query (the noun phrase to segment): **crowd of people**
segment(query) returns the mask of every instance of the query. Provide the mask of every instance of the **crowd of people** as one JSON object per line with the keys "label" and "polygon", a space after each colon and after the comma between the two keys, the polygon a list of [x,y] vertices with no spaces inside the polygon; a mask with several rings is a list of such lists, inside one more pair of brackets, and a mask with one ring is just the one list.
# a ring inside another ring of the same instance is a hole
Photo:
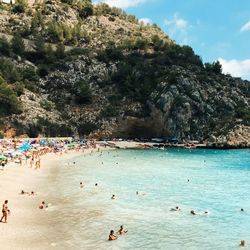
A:
{"label": "crowd of people", "polygon": [[[59,155],[61,155],[70,151],[80,152],[81,149],[83,153],[85,149],[93,148],[94,150],[97,146],[95,141],[76,141],[71,138],[58,138],[54,139],[26,139],[14,140],[0,139],[0,165],[2,170],[4,170],[4,167],[11,163],[15,163],[20,165],[22,167],[26,166],[29,168],[33,168],[37,170],[41,168],[41,157],[49,153],[53,153]],[[10,211],[8,208],[8,200],[5,200],[2,209],[2,217],[0,222],[7,223],[8,215],[10,215]],[[39,193],[32,191],[28,192],[21,189],[20,195],[24,195],[33,196]],[[51,204],[45,204],[45,201],[42,201],[38,208],[41,209],[48,208]],[[81,181],[80,185],[83,189],[83,184]]]}
{"label": "crowd of people", "polygon": [[[61,155],[64,153],[68,153],[69,150],[74,150],[78,152],[82,150],[83,153],[86,148],[96,149],[96,143],[93,141],[86,142],[83,144],[79,143],[72,143],[72,141],[68,139],[49,140],[47,139],[45,140],[37,139],[33,141],[27,141],[23,140],[18,142],[14,140],[0,140],[0,156],[3,156],[0,159],[0,165],[2,169],[10,162],[14,162],[20,165],[21,167],[26,166],[30,168],[37,170],[41,168],[41,157],[46,154],[51,153]],[[114,241],[120,236],[125,234],[129,231],[124,229],[122,224],[117,232],[111,229],[108,238],[109,241]],[[10,210],[8,206],[8,200],[5,200],[2,205],[2,216],[0,222],[7,223],[10,214]],[[39,209],[45,209],[51,206],[51,203],[47,203],[43,200],[38,206]],[[28,192],[21,189],[20,195],[24,195],[33,196],[39,193],[32,191]],[[195,215],[208,214],[208,211],[203,211],[199,212],[191,209],[190,214]],[[176,206],[172,208],[171,207],[170,211],[183,211],[179,206]],[[239,246],[246,247],[246,241],[241,239]],[[143,192],[136,191],[136,196],[143,196],[147,194]],[[117,197],[114,193],[110,198],[114,201]],[[84,183],[80,181],[80,188],[83,189],[84,187]],[[239,211],[244,212],[243,207]],[[100,152],[100,148],[98,148],[97,152]],[[98,183],[95,183],[95,186],[98,186]],[[190,181],[188,178],[188,182]]]}

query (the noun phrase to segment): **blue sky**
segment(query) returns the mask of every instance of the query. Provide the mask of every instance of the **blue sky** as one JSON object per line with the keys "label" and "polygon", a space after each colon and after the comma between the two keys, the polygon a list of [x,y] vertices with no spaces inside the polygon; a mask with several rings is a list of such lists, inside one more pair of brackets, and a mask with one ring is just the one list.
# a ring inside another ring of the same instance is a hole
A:
{"label": "blue sky", "polygon": [[[249,47],[250,43],[250,0],[184,0],[102,0],[110,5],[119,7],[124,9],[127,13],[135,15],[146,22],[156,23],[160,27],[173,39],[179,44],[186,44],[191,46],[194,50],[196,54],[200,55],[204,62],[212,62],[218,60],[222,63],[224,72],[250,80],[250,51]],[[98,2],[99,0],[93,1]]]}

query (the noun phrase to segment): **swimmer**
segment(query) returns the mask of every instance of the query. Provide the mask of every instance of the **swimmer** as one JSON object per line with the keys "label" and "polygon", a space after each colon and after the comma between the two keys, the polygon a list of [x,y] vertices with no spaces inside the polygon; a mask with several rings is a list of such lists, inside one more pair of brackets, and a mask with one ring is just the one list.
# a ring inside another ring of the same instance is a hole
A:
{"label": "swimmer", "polygon": [[246,241],[245,240],[241,240],[239,246],[242,247],[246,247],[247,245],[246,246]]}
{"label": "swimmer", "polygon": [[143,196],[147,194],[142,192],[143,193],[139,193],[137,190],[136,195],[141,196]]}
{"label": "swimmer", "polygon": [[39,206],[39,209],[44,209],[45,207],[45,202],[43,200],[42,202]]}
{"label": "swimmer", "polygon": [[18,193],[21,195],[28,194],[28,192],[26,192],[23,190],[20,191],[22,192]]}
{"label": "swimmer", "polygon": [[83,188],[84,186],[82,182],[80,182],[80,188]]}
{"label": "swimmer", "polygon": [[114,230],[111,230],[109,236],[108,240],[110,241],[115,240],[118,238],[115,234],[114,236]]}
{"label": "swimmer", "polygon": [[30,197],[32,195],[37,195],[37,193],[33,191],[31,191],[30,195],[29,193]]}
{"label": "swimmer", "polygon": [[111,198],[112,199],[116,199],[115,195],[113,194]]}
{"label": "swimmer", "polygon": [[244,212],[244,209],[242,208],[239,210],[242,212]]}
{"label": "swimmer", "polygon": [[181,210],[179,206],[174,207],[176,208],[171,208],[170,211],[180,211]]}
{"label": "swimmer", "polygon": [[124,230],[123,226],[121,225],[119,230],[118,230],[117,234],[121,235],[127,233],[128,231],[129,230]]}
{"label": "swimmer", "polygon": [[193,210],[192,210],[189,212],[193,215],[194,215],[198,214]]}
{"label": "swimmer", "polygon": [[95,183],[95,186],[98,186],[98,183]]}

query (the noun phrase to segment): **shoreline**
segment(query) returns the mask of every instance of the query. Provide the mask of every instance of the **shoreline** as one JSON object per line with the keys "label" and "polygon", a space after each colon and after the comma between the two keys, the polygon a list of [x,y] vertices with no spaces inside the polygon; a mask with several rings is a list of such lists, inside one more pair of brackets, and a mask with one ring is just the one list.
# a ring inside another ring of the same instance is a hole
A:
{"label": "shoreline", "polygon": [[[53,216],[53,212],[46,209],[42,210],[38,208],[39,204],[44,200],[46,203],[50,203],[54,194],[48,192],[48,186],[55,187],[52,185],[56,180],[62,162],[92,153],[97,153],[99,147],[95,148],[97,149],[91,148],[79,152],[71,151],[62,155],[51,153],[49,153],[41,157],[41,169],[37,169],[31,168],[27,165],[20,166],[20,164],[12,162],[7,165],[4,170],[0,170],[0,190],[1,188],[0,198],[1,206],[5,199],[9,201],[8,206],[11,212],[6,223],[0,223],[0,245],[5,246],[5,249],[46,249],[48,246],[43,239],[48,233],[51,234],[55,232],[49,228],[53,225],[49,225],[50,216]],[[53,226],[59,231],[64,227],[59,220],[58,224]],[[35,191],[37,195],[20,194],[21,190],[28,192]],[[109,149],[101,148],[102,151]],[[59,194],[56,198],[60,199]],[[42,241],[38,241],[40,237]]]}
{"label": "shoreline", "polygon": [[119,149],[133,149],[162,148],[175,148],[182,149],[180,148],[187,149],[207,149],[222,150],[226,150],[245,149],[250,149],[250,147],[246,146],[242,146],[224,145],[216,145],[218,146],[213,145],[201,144],[196,144],[187,146],[186,144],[169,144],[165,143],[145,142],[125,141],[108,141],[110,144]]}
{"label": "shoreline", "polygon": [[[72,150],[62,155],[58,153],[49,153],[41,157],[41,169],[36,170],[27,166],[22,166],[13,162],[7,165],[6,169],[3,171],[0,170],[0,187],[3,192],[0,193],[0,203],[7,199],[9,200],[9,207],[11,214],[7,224],[0,223],[0,244],[6,247],[4,249],[34,249],[38,250],[54,248],[55,249],[62,249],[61,244],[65,244],[72,239],[72,235],[66,230],[64,217],[70,216],[70,214],[60,214],[62,206],[69,206],[71,203],[71,197],[65,196],[61,187],[62,180],[58,181],[60,174],[60,168],[62,164],[75,158],[93,153],[94,154],[98,153],[99,148],[102,151],[116,149],[118,146],[121,149],[133,149],[131,148],[143,149],[140,143],[136,142],[129,142],[124,141],[120,142],[113,142],[115,147],[101,147],[100,143],[96,148],[92,148],[84,149],[85,152]],[[47,203],[52,203],[52,208],[41,210],[37,207],[43,200]],[[22,189],[29,192],[34,191],[39,193],[35,196],[21,195],[19,194]],[[60,216],[53,226],[50,221],[56,217]],[[67,248],[70,249],[70,243]],[[63,243],[62,242],[63,235]]]}

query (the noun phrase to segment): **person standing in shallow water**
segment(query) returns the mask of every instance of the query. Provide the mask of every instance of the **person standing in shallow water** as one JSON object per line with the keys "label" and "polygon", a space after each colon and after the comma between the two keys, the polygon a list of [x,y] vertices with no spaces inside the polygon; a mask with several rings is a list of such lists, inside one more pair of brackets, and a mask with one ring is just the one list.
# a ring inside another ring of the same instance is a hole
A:
{"label": "person standing in shallow water", "polygon": [[0,222],[3,222],[3,218],[4,219],[4,223],[7,223],[7,219],[8,215],[10,212],[10,210],[8,208],[7,203],[8,205],[8,200],[5,200],[5,201],[2,207],[2,214],[3,214],[1,219]]}
{"label": "person standing in shallow water", "polygon": [[117,233],[121,235],[127,233],[128,231],[129,230],[124,230],[123,226],[121,224],[120,228]]}
{"label": "person standing in shallow water", "polygon": [[108,238],[109,241],[116,240],[118,237],[114,234],[114,230],[111,230],[109,236],[109,240]]}

